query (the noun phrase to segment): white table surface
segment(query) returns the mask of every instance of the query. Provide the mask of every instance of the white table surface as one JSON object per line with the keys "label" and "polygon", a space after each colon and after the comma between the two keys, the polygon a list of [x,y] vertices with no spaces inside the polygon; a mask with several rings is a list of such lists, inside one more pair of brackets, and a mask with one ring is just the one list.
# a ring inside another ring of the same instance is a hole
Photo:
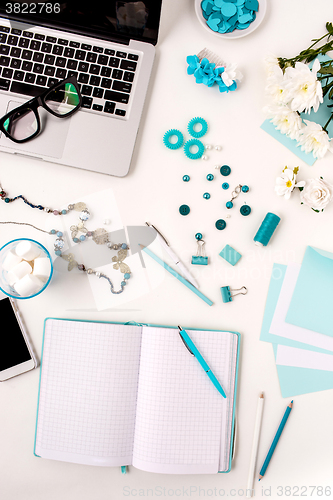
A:
{"label": "white table surface", "polygon": [[[246,487],[258,395],[262,389],[266,396],[258,461],[259,470],[289,399],[282,399],[271,344],[258,341],[273,262],[301,262],[307,244],[323,242],[326,231],[331,231],[333,205],[320,215],[301,205],[297,192],[288,202],[274,194],[275,179],[284,166],[300,166],[299,179],[322,176],[333,183],[332,158],[331,153],[310,168],[262,130],[265,77],[263,58],[269,53],[290,57],[310,45],[310,39],[323,35],[326,21],[333,21],[331,0],[276,0],[269,2],[266,17],[260,27],[249,36],[233,40],[220,39],[204,30],[196,18],[193,0],[164,0],[156,58],[130,173],[123,179],[0,153],[0,182],[11,197],[21,193],[33,202],[57,208],[107,189],[112,189],[124,225],[142,225],[147,219],[164,232],[176,251],[188,264],[196,248],[194,233],[203,232],[210,263],[205,269],[194,269],[202,291],[215,302],[211,308],[169,275],[165,275],[158,287],[131,300],[107,309],[97,310],[84,275],[56,271],[49,288],[39,296],[19,304],[38,356],[41,352],[44,317],[48,316],[105,321],[133,321],[237,331],[242,335],[237,409],[238,425],[236,455],[230,474],[186,476],[149,474],[130,467],[126,476],[117,468],[98,468],[36,458],[33,454],[39,368],[0,385],[0,500],[57,500],[120,499],[127,496],[200,498],[225,496],[241,498]],[[256,489],[256,497],[268,496],[275,498],[297,495],[320,497],[320,488],[330,486],[332,496],[333,403],[332,390],[295,397],[293,411],[265,477]],[[221,94],[215,89],[195,84],[194,78],[186,75],[186,56],[198,53],[205,46],[229,62],[237,62],[245,77],[236,92]],[[203,116],[210,126],[205,141],[223,146],[222,152],[211,152],[208,161],[191,162],[179,151],[170,151],[162,145],[162,136],[169,128],[178,128],[185,133],[188,121],[195,116]],[[238,198],[225,231],[217,231],[213,224],[226,213],[224,205],[231,191],[221,190],[223,180],[215,165],[226,163],[231,165],[232,173],[227,179],[231,189],[240,183],[249,185],[251,192]],[[18,202],[0,206],[0,219],[28,222],[44,229],[48,215]],[[278,212],[283,220],[267,248],[256,248],[252,238],[268,211]],[[0,230],[0,245],[19,237],[34,238],[44,243],[44,235],[28,227],[2,226]],[[224,285],[249,288],[248,295],[235,298],[231,304],[222,304],[219,288]],[[226,243],[234,247],[244,256],[233,269],[218,254]],[[245,199],[252,208],[251,216],[241,217],[238,209]],[[190,204],[191,212],[186,218],[179,215],[178,208],[184,203]],[[128,286],[139,290],[142,283],[133,275]],[[95,216],[113,218],[104,207],[100,206]],[[204,177],[210,172],[217,175],[210,184]],[[187,173],[192,177],[189,183],[182,182],[182,176]],[[209,201],[201,197],[206,190],[213,195]],[[2,336],[6,331],[2,317]]]}

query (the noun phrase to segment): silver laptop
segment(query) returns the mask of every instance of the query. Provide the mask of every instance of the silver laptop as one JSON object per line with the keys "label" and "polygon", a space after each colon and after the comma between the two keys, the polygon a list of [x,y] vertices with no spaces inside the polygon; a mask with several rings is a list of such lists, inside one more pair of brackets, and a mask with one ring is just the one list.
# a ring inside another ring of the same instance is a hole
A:
{"label": "silver laptop", "polygon": [[0,117],[62,79],[74,75],[79,83],[82,96],[82,108],[69,118],[60,119],[39,107],[43,132],[29,142],[18,144],[1,134],[0,141],[0,151],[21,155],[110,175],[122,177],[128,173],[152,68],[157,40],[162,0],[125,1],[103,0],[67,0],[42,3],[27,1],[11,2],[0,0]]}

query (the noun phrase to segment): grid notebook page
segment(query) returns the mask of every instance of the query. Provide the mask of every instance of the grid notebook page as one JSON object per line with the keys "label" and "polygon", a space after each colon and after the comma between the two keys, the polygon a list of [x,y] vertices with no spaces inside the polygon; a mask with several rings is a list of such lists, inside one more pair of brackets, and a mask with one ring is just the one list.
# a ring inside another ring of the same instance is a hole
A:
{"label": "grid notebook page", "polygon": [[237,358],[238,346],[238,336],[235,334],[231,334],[231,340],[228,346],[229,354],[228,352],[229,363],[226,363],[225,369],[226,371],[226,380],[228,380],[229,385],[226,389],[229,396],[225,410],[225,414],[222,420],[221,442],[225,445],[221,446],[220,461],[219,471],[224,471],[228,470],[230,459],[230,448],[232,435],[233,413],[234,400],[236,377]]}
{"label": "grid notebook page", "polygon": [[[211,473],[218,472],[220,457],[222,423],[228,409],[228,399],[223,398],[214,386],[196,359],[191,355],[182,342],[177,329],[143,327],[141,351],[141,359],[137,406],[137,413],[133,457],[133,466],[147,471],[178,474]],[[193,341],[224,388],[228,397],[229,379],[229,352],[230,334],[221,332],[208,332],[187,330]]]}
{"label": "grid notebook page", "polygon": [[131,464],[132,458],[141,340],[141,327],[66,320],[47,319],[45,328],[37,424],[35,453],[41,457],[93,465],[122,465]]}

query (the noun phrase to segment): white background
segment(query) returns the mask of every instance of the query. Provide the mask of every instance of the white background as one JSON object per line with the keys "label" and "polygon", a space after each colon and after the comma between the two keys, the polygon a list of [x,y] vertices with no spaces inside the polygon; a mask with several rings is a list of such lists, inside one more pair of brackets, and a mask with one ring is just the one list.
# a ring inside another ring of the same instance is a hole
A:
{"label": "white background", "polygon": [[[310,168],[262,130],[265,77],[263,59],[269,53],[287,57],[294,56],[325,32],[325,23],[332,20],[332,2],[328,0],[272,0],[262,25],[250,35],[236,40],[225,40],[205,31],[196,18],[193,0],[164,0],[156,59],[130,173],[124,178],[116,178],[72,168],[0,154],[1,184],[11,197],[21,193],[34,203],[58,208],[106,189],[112,189],[124,225],[142,225],[147,219],[165,233],[175,250],[188,265],[196,250],[195,233],[203,233],[210,262],[207,268],[191,268],[200,283],[200,290],[215,302],[211,308],[167,274],[158,287],[128,302],[98,311],[84,275],[57,271],[50,286],[42,295],[19,304],[37,353],[40,358],[44,317],[48,316],[105,321],[133,321],[211,329],[228,329],[242,334],[237,412],[238,428],[236,456],[231,473],[214,476],[174,476],[150,474],[132,468],[123,476],[119,469],[97,468],[40,459],[33,455],[39,368],[0,385],[0,500],[60,499],[64,500],[121,499],[127,494],[166,497],[179,494],[195,498],[224,495],[242,497],[234,491],[246,487],[257,401],[260,390],[266,393],[258,461],[259,470],[289,400],[282,399],[271,345],[258,341],[273,262],[301,262],[307,244],[323,240],[332,227],[333,203],[323,214],[317,214],[299,203],[299,194],[295,192],[289,202],[274,194],[275,179],[285,166],[300,166],[299,180],[322,175],[333,183],[332,154]],[[294,397],[294,408],[264,479],[257,486],[256,497],[262,497],[262,487],[271,498],[279,498],[278,486],[305,487],[303,495],[310,496],[310,486],[332,486],[333,412],[332,390]],[[245,77],[236,92],[221,94],[215,89],[196,84],[194,78],[186,74],[186,56],[198,53],[205,46],[229,62],[237,62]],[[162,143],[163,134],[170,128],[179,128],[185,135],[188,120],[201,115],[209,124],[206,142],[223,145],[223,151],[210,153],[208,162],[188,160],[181,151],[169,151]],[[28,222],[45,229],[47,215],[18,202],[0,206],[0,220]],[[280,214],[282,220],[268,248],[256,248],[253,237],[268,210]],[[249,185],[251,192],[236,199],[224,232],[214,228],[215,221],[226,214],[225,204],[232,189],[239,183]],[[26,237],[45,242],[44,235],[30,228],[2,226],[0,230],[1,246],[11,239]],[[223,305],[219,288],[224,285],[236,288],[246,285],[249,293]],[[244,255],[234,269],[218,255],[227,243]],[[232,169],[232,174],[225,180],[213,166],[227,163]],[[247,217],[242,217],[238,210],[246,199],[253,212]],[[177,209],[184,202],[192,208],[188,217],[181,217]],[[101,204],[97,217],[112,219],[112,214]],[[128,287],[141,287],[140,279],[133,274]],[[221,189],[223,179],[230,183],[229,192]],[[216,175],[214,181],[208,182],[205,177],[210,171]],[[2,338],[9,334],[2,317]],[[190,183],[181,182],[184,174],[192,176]],[[201,198],[205,190],[211,193],[211,200]],[[112,163],[112,150],[107,153]],[[94,228],[92,218],[88,226]]]}

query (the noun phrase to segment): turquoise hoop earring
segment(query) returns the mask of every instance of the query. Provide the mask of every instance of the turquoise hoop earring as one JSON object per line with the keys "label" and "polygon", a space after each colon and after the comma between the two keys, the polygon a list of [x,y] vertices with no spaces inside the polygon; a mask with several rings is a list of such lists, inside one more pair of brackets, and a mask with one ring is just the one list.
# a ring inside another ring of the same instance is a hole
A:
{"label": "turquoise hoop earring", "polygon": [[[163,141],[164,145],[168,148],[174,150],[178,149],[182,146],[184,142],[184,138],[182,133],[179,130],[175,129],[171,129],[164,134]],[[177,138],[177,142],[175,143],[170,142],[170,138],[175,135]]]}
{"label": "turquoise hoop earring", "polygon": [[[188,124],[188,131],[191,136],[196,138],[200,138],[204,136],[208,129],[207,121],[200,117],[196,117],[196,118],[191,119],[189,123]],[[196,124],[201,124],[201,129],[197,132],[194,128]]]}
{"label": "turquoise hoop earring", "polygon": [[[193,160],[201,158],[205,150],[205,148],[203,144],[200,140],[196,139],[190,139],[185,143],[184,148],[184,152],[185,154],[188,158]],[[198,147],[198,151],[196,153],[192,153],[189,149],[193,146],[197,146]]]}

